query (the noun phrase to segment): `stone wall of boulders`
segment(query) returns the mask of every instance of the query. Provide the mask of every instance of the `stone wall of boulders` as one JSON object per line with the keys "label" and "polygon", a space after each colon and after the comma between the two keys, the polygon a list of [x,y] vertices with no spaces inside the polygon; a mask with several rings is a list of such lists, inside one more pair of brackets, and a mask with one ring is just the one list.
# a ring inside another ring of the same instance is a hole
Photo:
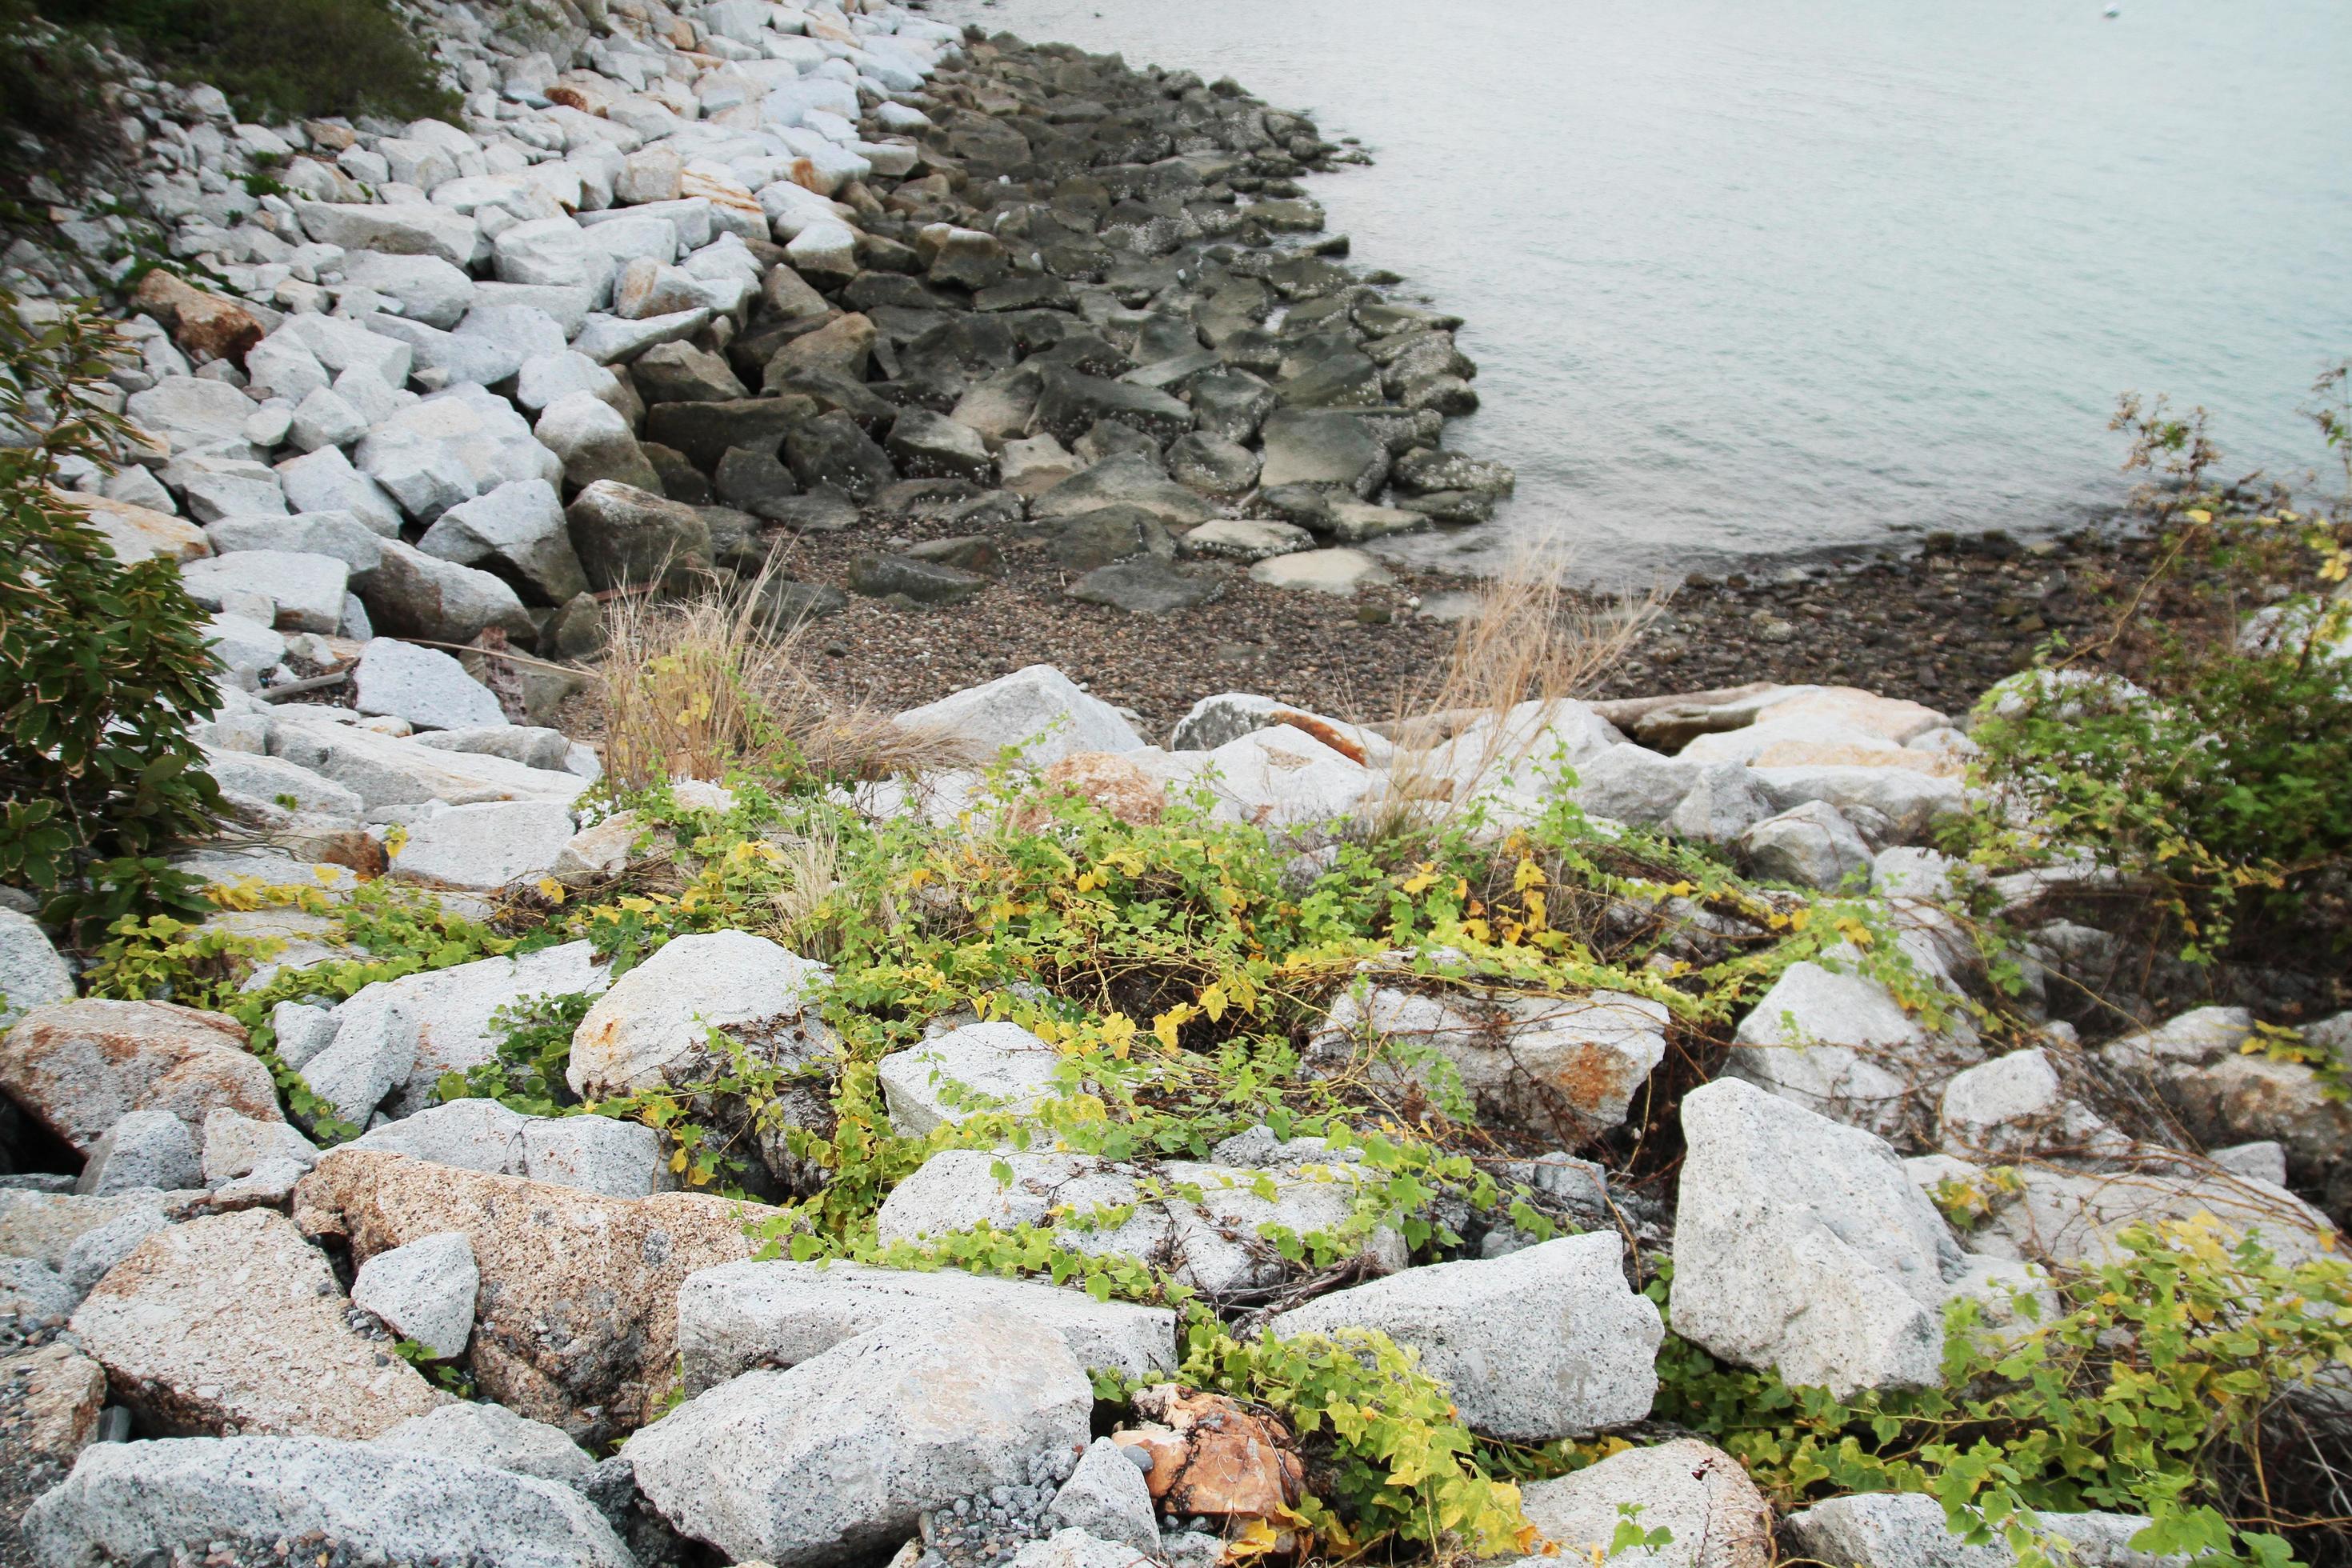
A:
{"label": "stone wall of boulders", "polygon": [[[207,608],[232,687],[201,736],[235,820],[174,861],[216,884],[319,887],[329,910],[379,875],[485,917],[519,887],[603,888],[645,862],[637,822],[583,810],[599,755],[547,722],[573,678],[549,663],[593,651],[609,595],[762,567],[775,531],[850,530],[917,506],[969,533],[857,561],[845,584],[765,582],[779,622],[824,612],[845,589],[937,604],[986,590],[976,543],[1012,531],[1047,538],[1082,600],[1178,609],[1244,565],[1265,582],[1346,587],[1388,533],[1482,521],[1511,479],[1440,445],[1472,394],[1450,321],[1347,271],[1294,177],[1347,156],[1309,124],[1219,84],[952,32],[894,6],[619,1],[521,36],[488,7],[424,6],[467,107],[462,123],[236,125],[217,95],[144,85],[117,101],[145,151],[131,218],[59,205],[60,253],[12,247],[5,278],[38,298],[103,279],[131,285],[137,358],[115,380],[150,445],[120,472],[66,476],[122,555],[168,554]],[[710,1564],[1206,1568],[1298,1503],[1310,1457],[1272,1412],[1180,1384],[1177,1313],[1030,1279],[762,1258],[762,1236],[821,1181],[790,1135],[824,1129],[828,967],[751,931],[679,935],[621,975],[583,940],[380,980],[346,997],[300,990],[302,971],[351,954],[334,914],[227,900],[206,931],[278,942],[247,984],[295,983],[268,1016],[273,1054],[317,1099],[292,1118],[244,1024],[163,1001],[99,999],[28,908],[0,907],[0,1496],[25,1521],[0,1563]],[[881,1196],[874,1237],[916,1248],[983,1225],[1164,1271],[1252,1334],[1379,1331],[1415,1351],[1480,1436],[1517,1445],[1617,1435],[1631,1447],[1524,1495],[1528,1521],[1565,1551],[1603,1561],[1630,1505],[1670,1543],[1614,1552],[1631,1568],[1766,1568],[1779,1549],[1882,1568],[1958,1561],[1931,1500],[1871,1493],[1778,1516],[1729,1454],[1652,1426],[1664,1324],[1635,1280],[1670,1260],[1675,1330],[1724,1361],[1846,1394],[1939,1382],[1945,1306],[1974,1300],[1993,1329],[2139,1222],[2198,1218],[2303,1258],[2336,1247],[2352,1202],[2352,1121],[2317,1068],[2254,1050],[2251,1009],[2084,1016],[2065,990],[2111,954],[2095,931],[2036,912],[2097,867],[1987,879],[1927,846],[1967,798],[1964,724],[1850,687],[1769,686],[1359,725],[1233,691],[1203,697],[1161,745],[1060,671],[1039,665],[898,716],[899,724],[1148,825],[1181,793],[1270,835],[1303,888],[1375,819],[1471,807],[1497,837],[1542,815],[1558,763],[1599,835],[1650,827],[1734,859],[1761,889],[1740,915],[1662,892],[1676,963],[1717,963],[1836,889],[1866,900],[1929,998],[1899,995],[1847,949],[1781,971],[1673,1111],[1686,1152],[1668,1190],[1594,1161],[1672,1077],[1668,1008],[1631,990],[1552,994],[1376,963],[1317,1002],[1298,1071],[1426,1092],[1440,1076],[1516,1142],[1497,1172],[1566,1234],[1540,1240],[1503,1213],[1447,1212],[1459,1243],[1411,1247],[1401,1213],[1310,1271],[1275,1240],[1339,1229],[1383,1180],[1352,1147],[1255,1124],[1181,1159],[1108,1158],[1052,1146],[939,1149]],[[715,1073],[714,1027],[814,1083],[738,1126],[750,1197],[677,1190],[677,1151],[643,1123],[439,1098],[443,1079],[493,1061],[504,1008],[550,994],[581,998],[565,1087],[586,1099],[684,1089]],[[892,1131],[928,1137],[988,1109],[1037,1124],[1083,1085],[1037,1034],[958,1016],[876,1067]],[[831,807],[950,835],[992,806],[977,766],[845,789]],[[1961,1004],[1997,1000],[1962,913],[1996,909],[2028,932],[2030,963],[1996,1042]],[[2148,1568],[2122,1515],[2049,1519],[2089,1568]],[[141,226],[223,287],[138,268]],[[1137,1386],[1111,1433],[1089,1372]],[[1958,1189],[1984,1200],[1964,1237],[1931,1198]],[[2305,1033],[2352,1063],[2352,1014]],[[677,800],[720,812],[727,789],[681,779]]]}

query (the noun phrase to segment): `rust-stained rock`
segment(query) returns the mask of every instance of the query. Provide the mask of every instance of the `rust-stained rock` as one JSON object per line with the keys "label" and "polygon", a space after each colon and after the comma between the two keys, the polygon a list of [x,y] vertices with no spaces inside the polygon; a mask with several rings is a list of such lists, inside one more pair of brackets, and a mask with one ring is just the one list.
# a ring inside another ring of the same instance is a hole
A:
{"label": "rust-stained rock", "polygon": [[751,1258],[760,1246],[746,1228],[778,1214],[774,1209],[700,1194],[660,1194],[642,1199],[613,1199],[579,1189],[432,1164],[393,1154],[345,1149],[329,1154],[296,1190],[294,1220],[310,1236],[348,1241],[354,1263],[432,1234],[455,1230],[467,1236],[480,1277],[470,1363],[482,1390],[520,1414],[563,1427],[584,1443],[607,1441],[651,1420],[675,1375],[677,1292],[687,1276],[699,1269]]}
{"label": "rust-stained rock", "polygon": [[158,268],[147,274],[131,298],[133,307],[163,325],[197,363],[226,358],[241,364],[247,353],[260,342],[266,334],[260,321],[237,300],[200,289],[168,270]]}
{"label": "rust-stained rock", "polygon": [[224,1106],[255,1121],[283,1121],[271,1074],[260,1059],[245,1049],[246,1028],[226,1016],[163,1003],[79,1000],[35,1008],[0,1040],[0,1090],[79,1152],[86,1153],[124,1112],[144,1109],[168,1110],[198,1132],[208,1111]]}
{"label": "rust-stained rock", "polygon": [[[1166,805],[1163,788],[1133,762],[1113,752],[1089,752],[1075,753],[1054,763],[1042,774],[1046,795],[1066,792],[1083,796],[1119,821],[1135,826],[1148,826],[1160,821]],[[1043,808],[1032,808],[1023,814],[1022,826],[1032,830],[1045,819]]]}
{"label": "rust-stained rock", "polygon": [[74,1315],[71,1325],[87,1352],[105,1366],[114,1392],[153,1430],[171,1436],[312,1436],[360,1441],[448,1401],[384,1342],[362,1336],[347,1319],[348,1303],[323,1253],[307,1242],[290,1221],[271,1210],[254,1209],[190,1221],[155,1233],[103,1278]]}
{"label": "rust-stained rock", "polygon": [[98,494],[52,489],[52,500],[83,512],[88,522],[104,536],[115,557],[126,566],[158,558],[182,563],[209,557],[213,552],[209,540],[200,528],[186,519]]}
{"label": "rust-stained rock", "polygon": [[68,1460],[91,1440],[106,1397],[107,1377],[99,1363],[63,1343],[52,1343],[0,1359],[0,1450],[20,1460],[30,1456]]}
{"label": "rust-stained rock", "polygon": [[1290,1431],[1275,1416],[1257,1413],[1228,1396],[1195,1391],[1177,1384],[1157,1384],[1135,1394],[1134,1406],[1149,1424],[1114,1433],[1113,1442],[1142,1450],[1152,1461],[1145,1479],[1162,1512],[1234,1519],[1269,1519],[1296,1505],[1304,1494],[1304,1468]]}

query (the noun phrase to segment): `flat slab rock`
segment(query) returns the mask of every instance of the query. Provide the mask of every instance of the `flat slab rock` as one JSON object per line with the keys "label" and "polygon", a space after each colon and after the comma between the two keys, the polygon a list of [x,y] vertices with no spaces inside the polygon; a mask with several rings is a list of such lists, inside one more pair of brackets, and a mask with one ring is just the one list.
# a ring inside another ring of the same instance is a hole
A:
{"label": "flat slab rock", "polygon": [[173,1434],[297,1435],[361,1440],[448,1401],[383,1342],[362,1337],[345,1318],[348,1304],[325,1258],[281,1215],[258,1209],[192,1220],[155,1233],[100,1280],[71,1321],[86,1352],[106,1367],[111,1387],[152,1429]]}
{"label": "flat slab rock", "polygon": [[357,1443],[273,1436],[99,1444],[86,1450],[67,1480],[34,1504],[23,1524],[26,1543],[42,1564],[70,1564],[199,1559],[216,1542],[229,1542],[263,1557],[285,1539],[318,1531],[360,1560],[493,1562],[504,1568],[634,1568],[634,1560],[587,1497],[567,1486],[455,1458]]}
{"label": "flat slab rock", "polygon": [[1177,1363],[1172,1310],[1122,1302],[1098,1302],[1084,1292],[1034,1281],[1002,1279],[949,1270],[935,1273],[880,1268],[845,1262],[821,1264],[777,1260],[737,1262],[701,1271],[687,1279],[677,1297],[678,1348],[686,1387],[694,1394],[755,1368],[794,1366],[856,1335],[890,1325],[918,1325],[974,1312],[1003,1311],[1055,1332],[1081,1367],[1113,1368],[1137,1380],[1172,1373]]}

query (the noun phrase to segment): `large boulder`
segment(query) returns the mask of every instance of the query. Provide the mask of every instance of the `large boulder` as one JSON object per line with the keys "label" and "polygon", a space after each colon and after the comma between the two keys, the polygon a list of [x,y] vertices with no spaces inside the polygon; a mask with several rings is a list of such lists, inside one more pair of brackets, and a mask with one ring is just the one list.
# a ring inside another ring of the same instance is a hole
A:
{"label": "large boulder", "polygon": [[896,1324],[856,1336],[787,1371],[750,1372],[698,1397],[631,1437],[625,1448],[641,1491],[673,1526],[743,1561],[762,1560],[782,1568],[805,1568],[903,1542],[924,1511],[991,1489],[1066,1477],[1088,1440],[1094,1396],[1088,1379],[1055,1333],[1004,1313],[985,1311],[935,1325]]}
{"label": "large boulder", "polygon": [[413,520],[429,523],[448,509],[514,479],[535,477],[551,482],[561,477],[562,463],[534,438],[530,424],[509,404],[478,385],[464,384],[431,395],[394,413],[373,427],[357,447],[356,466],[391,494]]}
{"label": "large boulder", "polygon": [[658,582],[682,587],[712,567],[712,544],[709,524],[693,507],[667,500],[651,490],[602,479],[582,489],[565,510],[570,538],[590,587],[598,591]]}
{"label": "large boulder", "polygon": [[1949,1156],[1931,1156],[1909,1162],[1913,1176],[1932,1191],[1946,1182],[1980,1201],[1987,1213],[1970,1237],[1979,1253],[1996,1258],[2092,1267],[2124,1260],[2130,1255],[2122,1239],[2128,1230],[2185,1225],[2238,1239],[2251,1236],[2288,1266],[2340,1252],[2342,1243],[2327,1216],[2284,1188],[2255,1176],[2226,1172],[2187,1173],[2158,1169],[2066,1170],[2034,1162],[2017,1165],[1998,1181],[1983,1167]]}
{"label": "large boulder", "polygon": [[1654,1360],[1664,1331],[1655,1306],[1626,1283],[1620,1237],[1606,1232],[1558,1238],[1497,1258],[1429,1265],[1328,1294],[1272,1318],[1266,1331],[1279,1339],[1352,1329],[1374,1330],[1419,1351],[1422,1368],[1448,1385],[1464,1423],[1480,1434],[1518,1442],[1539,1443],[1638,1422],[1648,1415],[1657,1386]]}
{"label": "large boulder", "polygon": [[210,1110],[224,1107],[257,1121],[283,1121],[268,1067],[245,1048],[246,1030],[232,1018],[169,1004],[93,1000],[59,1002],[36,1008],[0,1038],[0,1091],[75,1152],[87,1154],[121,1115],[135,1110],[163,1110],[199,1130]]}
{"label": "large boulder", "polygon": [[376,1152],[343,1150],[329,1153],[295,1190],[294,1220],[309,1235],[345,1244],[357,1262],[439,1232],[460,1231],[469,1243],[481,1282],[469,1365],[483,1391],[517,1412],[562,1427],[583,1442],[609,1440],[655,1414],[674,1373],[677,1295],[685,1278],[702,1268],[750,1258],[760,1247],[750,1228],[779,1211],[700,1194],[665,1193],[626,1201],[557,1185],[469,1171]]}
{"label": "large boulder", "polygon": [[891,1326],[919,1328],[945,1319],[960,1321],[972,1312],[1002,1312],[1055,1334],[1082,1368],[1116,1370],[1132,1380],[1173,1374],[1176,1362],[1173,1312],[1166,1309],[1096,1300],[1084,1292],[1037,1281],[995,1279],[951,1269],[931,1272],[887,1269],[845,1262],[821,1264],[775,1260],[727,1264],[688,1278],[677,1297],[678,1350],[685,1386],[695,1394],[759,1367],[793,1367],[854,1336]]}
{"label": "large boulder", "polygon": [[382,541],[377,565],[354,576],[352,586],[366,605],[372,628],[378,633],[455,644],[470,643],[489,628],[527,642],[534,634],[534,625],[510,584],[495,574],[436,557],[395,540]]}
{"label": "large boulder", "polygon": [[556,1427],[521,1416],[495,1403],[453,1403],[399,1423],[370,1441],[375,1447],[437,1457],[513,1472],[584,1490],[596,1469],[595,1462],[567,1435]]}
{"label": "large boulder", "polygon": [[[1507,1567],[1524,1568],[1549,1561],[1605,1563],[1614,1568],[1769,1568],[1775,1559],[1771,1509],[1738,1461],[1718,1448],[1689,1437],[1648,1447],[1626,1449],[1570,1475],[1528,1484],[1521,1491],[1522,1510],[1543,1540],[1559,1549],[1559,1559],[1526,1558]],[[1670,1538],[1663,1546],[1610,1549],[1628,1508],[1639,1531],[1666,1531]]]}
{"label": "large boulder", "polygon": [[444,512],[420,540],[418,547],[426,554],[500,575],[537,603],[562,605],[587,588],[587,579],[570,540],[565,514],[554,487],[543,479],[512,480]]}
{"label": "large boulder", "polygon": [[1725,1072],[1820,1113],[1889,1136],[1929,1113],[1928,1089],[1952,1071],[1977,1064],[1984,1056],[1971,1026],[1958,1017],[1941,1033],[1909,1013],[1885,985],[1846,965],[1837,968],[1807,960],[1790,966],[1738,1024]]}
{"label": "large boulder", "polygon": [[399,880],[433,888],[467,892],[492,892],[521,880],[536,880],[550,873],[576,829],[568,808],[555,802],[492,802],[446,808],[410,826],[406,844],[393,862],[391,876]]}
{"label": "large boulder", "polygon": [[[13,910],[0,910],[0,1030],[6,1030],[34,1007],[70,1000],[76,994],[73,974],[37,920]],[[5,1047],[0,1047],[0,1058],[5,1058]]]}
{"label": "large boulder", "polygon": [[1733,1079],[1718,1079],[1685,1096],[1681,1111],[1687,1150],[1680,1177],[1670,1308],[1675,1331],[1727,1362],[1777,1371],[1790,1385],[1823,1385],[1843,1398],[1864,1388],[1932,1386],[1941,1382],[1942,1307],[1968,1264],[1947,1226],[1885,1141]]}
{"label": "large boulder", "polygon": [[1392,1081],[1409,1079],[1436,1088],[1435,1072],[1425,1062],[1391,1055],[1396,1047],[1437,1054],[1482,1113],[1557,1141],[1574,1142],[1622,1123],[1633,1098],[1664,1057],[1668,1016],[1663,1004],[1626,993],[1601,991],[1577,997],[1547,997],[1505,993],[1485,997],[1460,991],[1431,996],[1388,985],[1344,992],[1309,1040],[1308,1058],[1326,1071],[1355,1071],[1368,1054],[1373,1074]]}
{"label": "large boulder", "polygon": [[801,1067],[831,1055],[836,1040],[818,1012],[818,996],[831,971],[747,931],[727,931],[675,938],[614,984],[588,1013],[575,1032],[566,1079],[583,1099],[602,1099],[713,1077],[725,1064],[709,1048],[709,1030],[730,1031],[758,1057],[778,1065]]}
{"label": "large boulder", "polygon": [[299,1437],[249,1436],[91,1446],[69,1477],[27,1511],[23,1531],[36,1559],[45,1564],[196,1561],[224,1543],[244,1549],[245,1560],[262,1560],[289,1539],[325,1538],[355,1561],[498,1563],[507,1568],[634,1568],[634,1560],[588,1499],[570,1487],[490,1466],[378,1445]]}
{"label": "large boulder", "polygon": [[349,1305],[323,1253],[309,1244],[288,1218],[268,1210],[252,1209],[172,1225],[150,1237],[100,1281],[71,1320],[85,1352],[106,1367],[111,1386],[152,1430],[171,1435],[291,1435],[363,1439],[448,1400],[383,1342],[361,1336],[346,1319]]}
{"label": "large boulder", "polygon": [[898,715],[898,727],[961,740],[985,759],[1004,747],[1013,747],[1030,766],[1044,767],[1077,752],[1120,752],[1140,750],[1147,742],[1117,710],[1085,692],[1055,668],[1041,663]]}
{"label": "large boulder", "polygon": [[468,674],[456,658],[438,650],[381,636],[363,647],[355,673],[356,710],[362,714],[397,716],[418,729],[457,729],[506,725],[509,721],[496,695]]}

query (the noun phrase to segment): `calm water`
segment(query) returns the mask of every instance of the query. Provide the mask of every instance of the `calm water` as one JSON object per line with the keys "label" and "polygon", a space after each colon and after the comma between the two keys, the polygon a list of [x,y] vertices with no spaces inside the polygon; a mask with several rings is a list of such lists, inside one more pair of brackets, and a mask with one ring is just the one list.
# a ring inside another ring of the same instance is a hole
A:
{"label": "calm water", "polygon": [[1584,575],[1644,575],[1748,557],[1886,541],[1905,529],[2060,529],[2118,498],[2120,439],[2104,428],[2116,393],[2134,388],[2207,405],[2233,466],[2303,473],[2317,453],[2295,411],[2319,371],[2352,351],[2352,140],[2342,111],[2352,76],[2352,6],[2340,0],[2131,0],[2109,21],[2099,0],[948,0],[940,14],[1241,82],[1278,106],[1312,110],[1327,137],[1359,136],[1379,163],[1311,181],[1361,266],[1387,267],[1461,315],[1486,406],[1450,443],[1517,465],[1518,499],[1492,526],[1427,544],[1438,556],[1486,555],[1528,536],[1570,543]]}

